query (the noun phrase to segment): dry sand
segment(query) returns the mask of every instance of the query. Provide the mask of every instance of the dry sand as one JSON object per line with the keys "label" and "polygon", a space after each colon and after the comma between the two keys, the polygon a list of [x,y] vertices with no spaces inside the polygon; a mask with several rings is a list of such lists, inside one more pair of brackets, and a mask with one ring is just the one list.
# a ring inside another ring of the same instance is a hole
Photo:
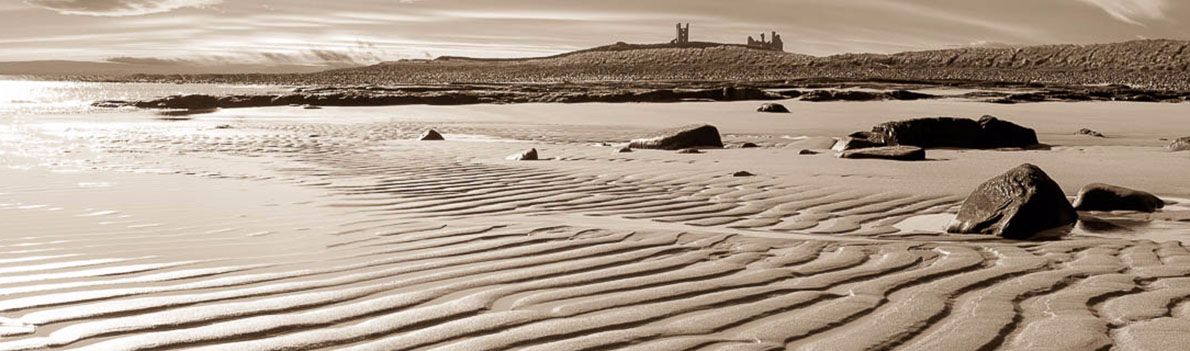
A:
{"label": "dry sand", "polygon": [[[825,103],[784,102],[793,114],[758,114],[755,103],[607,104],[228,110],[164,121],[147,112],[78,116],[4,117],[0,135],[0,349],[74,348],[95,350],[193,348],[238,350],[293,349],[595,350],[962,349],[1169,350],[1190,343],[1190,267],[1190,203],[1172,205],[1157,214],[1091,213],[1115,228],[1081,227],[1063,241],[1019,242],[940,233],[962,198],[982,181],[1026,161],[1042,166],[1071,196],[1085,183],[1105,182],[1151,191],[1174,203],[1190,197],[1190,153],[1165,153],[1161,139],[1190,135],[1186,104],[1072,103],[997,105],[948,100],[915,102]],[[797,155],[801,149],[828,149],[830,138],[892,119],[941,115],[975,117],[989,113],[1036,129],[1049,151],[981,151],[931,150],[925,163],[835,159],[831,154]],[[755,141],[762,148],[710,150],[700,155],[648,150],[615,154],[613,145],[656,129],[694,122],[717,124],[729,145]],[[545,161],[507,161],[504,156],[534,147]],[[445,134],[447,142],[411,141],[430,126]],[[1104,139],[1071,135],[1084,126],[1109,135]],[[756,176],[733,177],[741,169]]]}

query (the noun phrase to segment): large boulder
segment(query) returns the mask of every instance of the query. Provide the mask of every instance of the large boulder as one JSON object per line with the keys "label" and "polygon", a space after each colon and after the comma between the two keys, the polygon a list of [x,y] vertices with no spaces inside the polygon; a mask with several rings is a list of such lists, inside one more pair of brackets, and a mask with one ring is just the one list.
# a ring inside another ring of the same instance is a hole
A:
{"label": "large boulder", "polygon": [[1029,147],[1039,144],[1034,130],[989,116],[984,116],[978,120],[948,117],[921,118],[883,123],[873,127],[868,140],[878,144],[897,145],[908,145],[926,148],[971,148],[975,149]]}
{"label": "large boulder", "polygon": [[1147,212],[1153,212],[1165,206],[1164,201],[1151,193],[1107,184],[1095,183],[1084,186],[1080,191],[1074,203],[1074,209],[1081,211],[1113,211],[1117,210]]}
{"label": "large boulder", "polygon": [[420,141],[441,141],[445,139],[440,133],[432,129],[430,129],[420,135],[418,139]]}
{"label": "large boulder", "polygon": [[1190,137],[1184,137],[1175,140],[1167,146],[1167,149],[1172,152],[1185,151],[1190,150]]}
{"label": "large boulder", "polygon": [[885,147],[877,147],[847,150],[836,155],[840,158],[851,159],[880,159],[904,161],[917,161],[926,159],[926,155],[925,150],[919,147],[909,146],[889,146]]}
{"label": "large boulder", "polygon": [[757,112],[772,113],[790,113],[787,107],[781,104],[777,103],[765,103],[760,106],[757,110]]}
{"label": "large boulder", "polygon": [[690,148],[705,147],[722,148],[723,144],[719,132],[716,127],[709,125],[690,125],[688,126],[666,130],[660,132],[654,137],[632,140],[628,146],[635,149],[652,149],[675,150]]}
{"label": "large boulder", "polygon": [[956,218],[949,224],[947,231],[952,233],[971,234],[989,234],[1011,239],[1034,239],[1041,232],[1070,225],[1077,221],[1078,215],[1058,184],[1036,165],[1024,164],[981,184],[963,203]]}

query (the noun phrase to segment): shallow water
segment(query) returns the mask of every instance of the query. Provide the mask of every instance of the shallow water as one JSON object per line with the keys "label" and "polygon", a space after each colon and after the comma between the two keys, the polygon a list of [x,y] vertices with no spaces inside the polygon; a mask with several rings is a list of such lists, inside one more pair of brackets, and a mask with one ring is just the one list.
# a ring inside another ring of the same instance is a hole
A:
{"label": "shallow water", "polygon": [[112,112],[112,109],[97,109],[90,106],[94,101],[109,100],[137,100],[153,98],[176,94],[255,94],[285,91],[284,87],[204,84],[119,83],[22,80],[12,77],[0,76],[0,116],[12,114],[47,114]]}

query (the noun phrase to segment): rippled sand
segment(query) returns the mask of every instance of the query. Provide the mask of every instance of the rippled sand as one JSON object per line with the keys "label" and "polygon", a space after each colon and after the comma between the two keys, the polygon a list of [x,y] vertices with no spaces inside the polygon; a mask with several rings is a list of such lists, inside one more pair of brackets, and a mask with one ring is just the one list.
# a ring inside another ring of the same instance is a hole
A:
{"label": "rippled sand", "polygon": [[[0,349],[272,349],[637,350],[908,349],[1177,349],[1190,340],[1190,253],[1181,242],[1190,239],[1189,155],[1161,151],[1162,138],[1190,135],[1189,106],[1166,104],[1037,104],[1005,106],[953,101],[791,104],[792,115],[756,114],[752,103],[542,105],[232,110],[165,120],[147,112],[0,118]],[[1157,215],[1088,213],[1115,226],[1080,227],[1064,241],[1018,242],[939,233],[962,199],[979,183],[1024,161],[1040,165],[1071,194],[1088,182],[1105,182],[1146,189],[1176,203]],[[1054,150],[1016,152],[931,150],[931,161],[912,163],[836,159],[829,154],[797,155],[801,149],[827,149],[830,138],[895,118],[944,115],[975,117],[988,113],[1034,127]],[[610,146],[656,129],[691,122],[716,123],[728,143],[755,142],[763,148],[714,150],[694,155],[645,150],[615,154]],[[547,161],[509,162],[504,157],[534,146]],[[418,142],[409,140],[431,126],[444,133],[448,142]],[[1070,135],[1084,126],[1111,136],[1100,140]],[[731,177],[743,169],[757,176]]]}

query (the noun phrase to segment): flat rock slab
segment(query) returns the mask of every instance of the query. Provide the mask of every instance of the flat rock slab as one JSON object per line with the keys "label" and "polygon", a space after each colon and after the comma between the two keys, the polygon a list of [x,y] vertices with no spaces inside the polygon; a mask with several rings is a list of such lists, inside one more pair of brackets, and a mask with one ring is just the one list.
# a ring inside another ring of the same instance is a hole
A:
{"label": "flat rock slab", "polygon": [[838,158],[853,159],[880,159],[904,161],[918,161],[926,159],[926,155],[925,150],[919,147],[909,146],[889,146],[887,147],[880,147],[857,149],[847,150],[838,154]]}

